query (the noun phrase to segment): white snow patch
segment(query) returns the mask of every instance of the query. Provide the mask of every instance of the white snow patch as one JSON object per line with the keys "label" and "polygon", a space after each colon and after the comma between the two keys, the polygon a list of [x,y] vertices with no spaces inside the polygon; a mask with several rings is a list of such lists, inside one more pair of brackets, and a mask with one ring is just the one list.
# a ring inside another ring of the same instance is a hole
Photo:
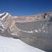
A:
{"label": "white snow patch", "polygon": [[33,31],[38,32],[38,30],[36,29]]}
{"label": "white snow patch", "polygon": [[8,14],[7,12],[6,15],[5,15],[0,19],[3,20]]}
{"label": "white snow patch", "polygon": [[6,13],[1,13],[0,16],[4,15]]}

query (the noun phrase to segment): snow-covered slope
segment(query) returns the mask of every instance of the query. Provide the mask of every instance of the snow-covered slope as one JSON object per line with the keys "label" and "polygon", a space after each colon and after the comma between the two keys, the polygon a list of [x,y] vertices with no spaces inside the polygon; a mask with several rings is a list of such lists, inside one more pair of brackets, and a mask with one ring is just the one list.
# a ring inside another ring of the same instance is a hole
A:
{"label": "snow-covered slope", "polygon": [[28,45],[21,41],[22,40],[16,39],[8,38],[0,36],[0,52],[46,52],[44,51],[43,51],[37,48],[32,47]]}

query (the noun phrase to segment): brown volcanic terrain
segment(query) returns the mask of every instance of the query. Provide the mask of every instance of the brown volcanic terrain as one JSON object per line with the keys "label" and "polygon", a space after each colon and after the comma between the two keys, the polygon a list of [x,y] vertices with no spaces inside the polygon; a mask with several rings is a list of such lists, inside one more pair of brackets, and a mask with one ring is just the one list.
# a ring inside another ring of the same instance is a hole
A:
{"label": "brown volcanic terrain", "polygon": [[[39,14],[32,16],[13,16],[14,20],[17,22],[21,21],[22,23],[25,22],[33,22],[40,21],[44,20],[44,14],[46,13],[41,13],[43,14]],[[52,12],[49,12],[45,14],[48,14],[46,15],[52,16]]]}
{"label": "brown volcanic terrain", "polygon": [[17,22],[21,21],[22,23],[25,22],[32,22],[40,20],[42,20],[42,17],[40,16],[14,16],[14,20]]}

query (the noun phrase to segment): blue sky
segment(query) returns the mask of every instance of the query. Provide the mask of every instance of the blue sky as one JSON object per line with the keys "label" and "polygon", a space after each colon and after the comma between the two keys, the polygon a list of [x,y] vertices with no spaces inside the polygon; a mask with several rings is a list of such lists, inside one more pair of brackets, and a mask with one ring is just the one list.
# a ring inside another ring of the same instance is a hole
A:
{"label": "blue sky", "polygon": [[52,10],[52,0],[0,0],[0,14],[2,12],[6,12],[4,11],[11,13],[13,15],[23,16],[32,15],[39,13],[48,11]]}

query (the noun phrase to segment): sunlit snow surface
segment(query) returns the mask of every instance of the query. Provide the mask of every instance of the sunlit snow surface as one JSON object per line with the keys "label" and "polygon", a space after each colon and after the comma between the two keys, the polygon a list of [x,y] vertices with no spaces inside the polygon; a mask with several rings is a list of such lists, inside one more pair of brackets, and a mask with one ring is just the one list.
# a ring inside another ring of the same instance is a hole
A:
{"label": "sunlit snow surface", "polygon": [[30,46],[18,39],[9,38],[0,36],[0,52],[46,52],[41,50],[37,48],[35,48]]}

